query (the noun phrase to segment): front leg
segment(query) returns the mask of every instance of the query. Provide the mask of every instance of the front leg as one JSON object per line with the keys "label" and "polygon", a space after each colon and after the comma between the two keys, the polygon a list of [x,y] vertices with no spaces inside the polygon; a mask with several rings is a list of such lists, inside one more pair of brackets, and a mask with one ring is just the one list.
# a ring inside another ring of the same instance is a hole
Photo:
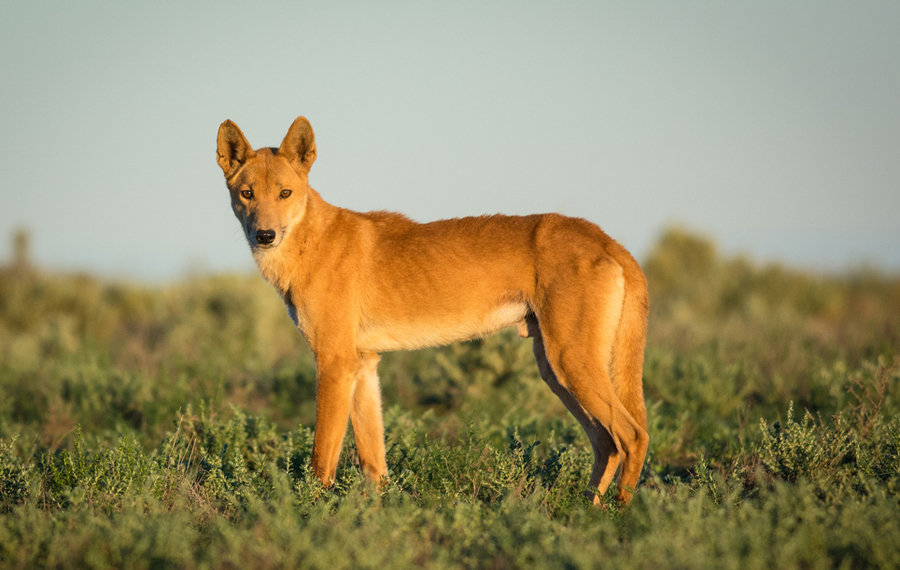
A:
{"label": "front leg", "polygon": [[325,355],[317,354],[316,426],[315,431],[312,462],[313,472],[326,486],[330,486],[334,481],[341,448],[348,422],[355,382],[360,366],[360,361],[357,355],[347,356]]}
{"label": "front leg", "polygon": [[350,415],[358,451],[360,466],[367,477],[376,484],[383,484],[387,477],[387,469],[385,457],[385,445],[380,388],[377,373],[378,355],[374,353],[363,353],[361,357],[361,367],[356,379]]}

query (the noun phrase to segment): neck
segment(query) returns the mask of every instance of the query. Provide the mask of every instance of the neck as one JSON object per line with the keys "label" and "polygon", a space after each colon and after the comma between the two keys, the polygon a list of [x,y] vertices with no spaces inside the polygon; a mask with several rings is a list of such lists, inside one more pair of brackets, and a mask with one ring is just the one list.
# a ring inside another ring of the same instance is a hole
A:
{"label": "neck", "polygon": [[277,248],[253,251],[253,255],[259,269],[264,279],[268,282],[284,297],[290,286],[291,278],[289,257],[292,257],[290,253],[292,249],[288,239],[285,239]]}

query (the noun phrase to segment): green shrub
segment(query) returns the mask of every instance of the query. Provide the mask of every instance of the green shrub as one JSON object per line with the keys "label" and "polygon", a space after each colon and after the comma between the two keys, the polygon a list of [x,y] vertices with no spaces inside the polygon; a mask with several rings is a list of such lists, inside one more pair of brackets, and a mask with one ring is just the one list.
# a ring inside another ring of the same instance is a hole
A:
{"label": "green shrub", "polygon": [[868,270],[825,276],[721,255],[712,241],[683,230],[666,231],[644,265],[651,289],[651,316],[644,371],[651,445],[637,494],[628,509],[614,503],[611,489],[601,510],[590,507],[584,497],[594,458],[583,430],[539,378],[528,341],[511,332],[448,347],[384,355],[381,367],[390,479],[380,490],[364,480],[349,429],[334,487],[326,488],[311,474],[316,365],[276,295],[258,276],[198,276],[162,288],[105,282],[89,277],[0,269],[0,567],[109,568],[349,567],[434,568],[490,567],[841,568],[897,568],[900,555],[900,279]]}

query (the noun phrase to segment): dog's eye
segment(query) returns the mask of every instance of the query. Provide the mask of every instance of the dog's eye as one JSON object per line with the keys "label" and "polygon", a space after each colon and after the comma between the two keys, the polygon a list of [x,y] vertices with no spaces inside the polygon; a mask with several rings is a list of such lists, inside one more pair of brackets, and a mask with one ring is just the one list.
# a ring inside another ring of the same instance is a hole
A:
{"label": "dog's eye", "polygon": [[252,190],[245,190],[241,191],[241,196],[246,199],[252,199],[253,195],[253,194]]}
{"label": "dog's eye", "polygon": [[283,189],[281,192],[281,198],[287,198],[292,194],[292,190],[288,189]]}

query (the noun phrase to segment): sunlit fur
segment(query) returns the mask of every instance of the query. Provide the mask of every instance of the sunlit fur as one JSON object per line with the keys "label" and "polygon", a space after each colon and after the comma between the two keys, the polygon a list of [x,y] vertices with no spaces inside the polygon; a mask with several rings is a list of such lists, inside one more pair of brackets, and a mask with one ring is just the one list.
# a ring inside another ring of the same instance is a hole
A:
{"label": "sunlit fur", "polygon": [[641,379],[648,303],[647,285],[642,271],[629,252],[587,220],[552,214],[525,216],[481,216],[418,224],[400,214],[385,212],[359,213],[330,205],[308,184],[308,173],[317,155],[313,132],[306,118],[296,118],[279,148],[252,149],[240,129],[229,120],[219,127],[217,160],[225,175],[233,206],[263,277],[281,294],[291,317],[317,357],[316,427],[312,462],[315,474],[326,484],[332,484],[348,420],[353,424],[362,470],[376,482],[387,476],[379,385],[376,370],[379,352],[439,345],[490,334],[507,327],[517,327],[521,335],[534,338],[534,351],[541,377],[583,426],[595,453],[590,496],[597,503],[619,470],[619,498],[627,502],[636,487],[648,445],[646,418]]}

